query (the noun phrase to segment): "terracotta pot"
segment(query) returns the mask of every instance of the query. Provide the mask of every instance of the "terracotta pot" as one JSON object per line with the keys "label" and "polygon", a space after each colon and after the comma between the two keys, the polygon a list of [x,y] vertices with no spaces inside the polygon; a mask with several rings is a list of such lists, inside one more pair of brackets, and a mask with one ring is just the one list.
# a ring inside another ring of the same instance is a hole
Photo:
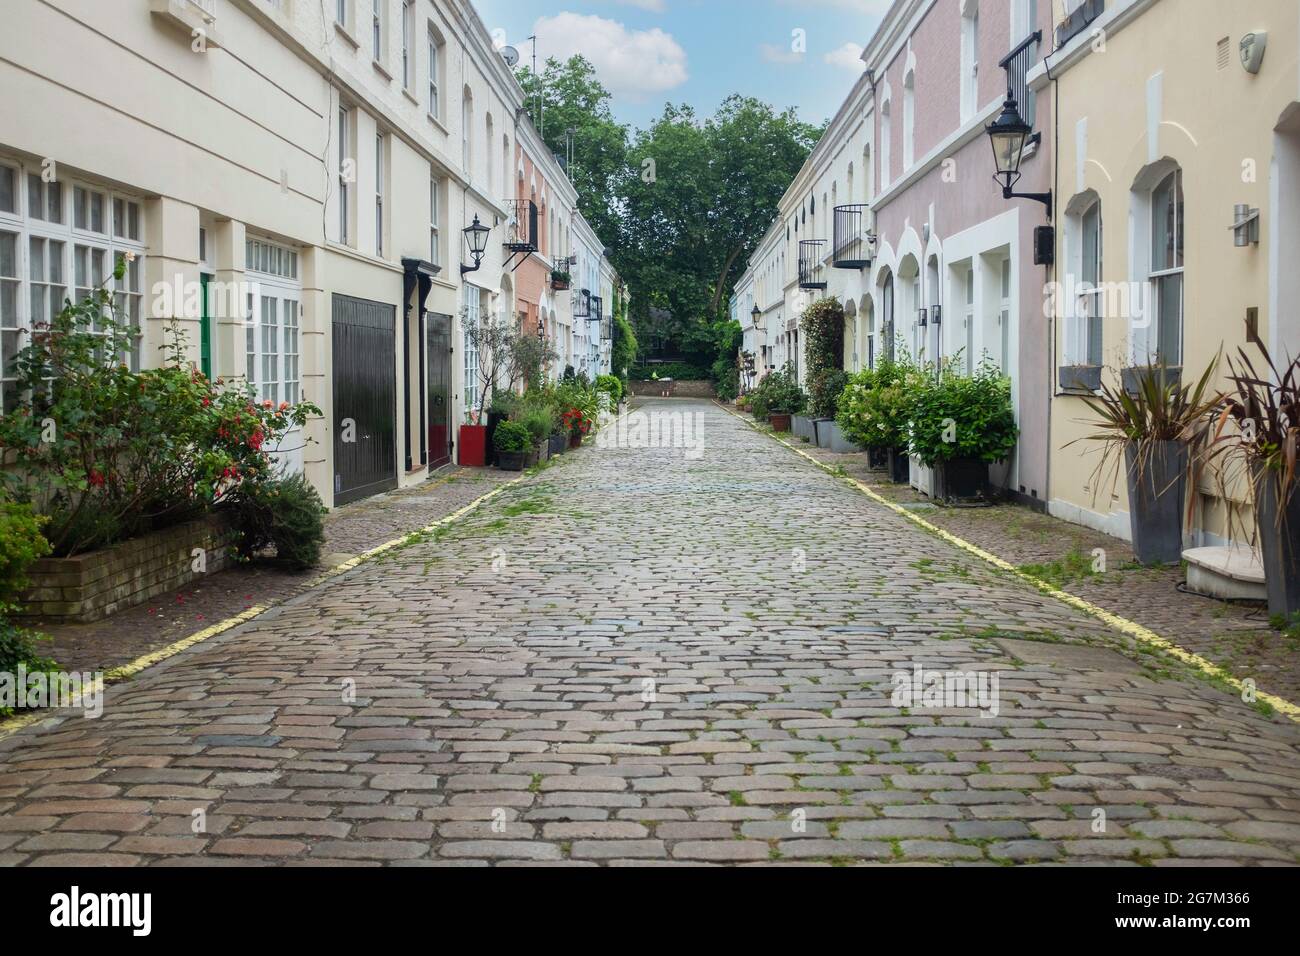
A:
{"label": "terracotta pot", "polygon": [[777,432],[789,432],[791,428],[792,415],[783,413],[770,413],[768,420],[773,430]]}

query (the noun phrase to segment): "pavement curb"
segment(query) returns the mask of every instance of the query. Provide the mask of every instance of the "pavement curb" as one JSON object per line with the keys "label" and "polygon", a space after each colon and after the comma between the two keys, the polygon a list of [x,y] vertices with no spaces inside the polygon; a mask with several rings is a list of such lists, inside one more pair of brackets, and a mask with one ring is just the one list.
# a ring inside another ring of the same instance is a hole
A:
{"label": "pavement curb", "polygon": [[[719,408],[760,434],[764,434],[833,477],[841,479],[878,504],[964,551],[1035,587],[1039,591],[1083,612],[1125,635],[1167,653],[1212,679],[1224,682],[1241,694],[1247,689],[1242,681],[1218,665],[1171,642],[1145,627],[1025,572],[1009,562],[927,521],[915,513],[883,497],[855,478],[837,473],[828,465],[806,452],[715,401]],[[1253,693],[1256,699],[1265,702],[1294,722],[1300,723],[1300,707],[1286,699],[1254,688]]]}

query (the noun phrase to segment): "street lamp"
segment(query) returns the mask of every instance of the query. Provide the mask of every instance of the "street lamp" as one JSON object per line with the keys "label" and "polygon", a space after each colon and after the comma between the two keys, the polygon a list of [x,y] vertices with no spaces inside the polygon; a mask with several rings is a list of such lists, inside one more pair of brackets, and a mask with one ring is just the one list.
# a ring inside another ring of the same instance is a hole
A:
{"label": "street lamp", "polygon": [[1053,200],[1052,193],[1016,193],[1012,190],[1021,177],[1020,168],[1025,147],[1033,129],[1019,115],[1016,101],[1008,90],[1008,96],[997,119],[986,128],[992,144],[996,166],[995,181],[1001,182],[1004,199],[1023,198],[1046,204],[1048,218],[1052,218]]}
{"label": "street lamp", "polygon": [[763,314],[760,308],[756,305],[755,305],[751,314],[753,327],[758,332],[764,332],[765,330],[763,323],[761,322]]}
{"label": "street lamp", "polygon": [[468,251],[473,262],[472,266],[461,265],[461,274],[477,271],[481,267],[481,263],[485,253],[490,228],[482,224],[476,214],[472,224],[463,230]]}

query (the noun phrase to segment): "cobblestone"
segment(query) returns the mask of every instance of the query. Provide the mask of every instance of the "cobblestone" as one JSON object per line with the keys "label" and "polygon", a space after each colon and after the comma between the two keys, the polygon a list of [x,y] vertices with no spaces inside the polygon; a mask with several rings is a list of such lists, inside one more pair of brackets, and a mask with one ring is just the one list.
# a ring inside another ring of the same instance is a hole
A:
{"label": "cobblestone", "polygon": [[[1300,842],[1300,730],[1161,660],[1120,672],[1017,661],[990,639],[991,633],[1116,648],[1123,641],[1096,621],[914,526],[711,404],[679,401],[670,408],[705,415],[705,455],[696,461],[677,450],[590,448],[570,454],[440,534],[423,536],[108,690],[103,719],[42,722],[0,741],[0,863],[8,865],[675,865],[807,863],[1295,863]],[[913,671],[997,676],[999,693],[986,701],[892,699]],[[1092,832],[1095,808],[1106,810],[1106,832]]]}

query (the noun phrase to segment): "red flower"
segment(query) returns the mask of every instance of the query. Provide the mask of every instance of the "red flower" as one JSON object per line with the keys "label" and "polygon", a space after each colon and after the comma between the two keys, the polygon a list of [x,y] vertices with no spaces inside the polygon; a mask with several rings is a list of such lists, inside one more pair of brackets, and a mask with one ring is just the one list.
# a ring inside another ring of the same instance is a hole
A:
{"label": "red flower", "polygon": [[105,478],[103,474],[96,469],[92,469],[88,476],[89,484],[93,487],[102,487],[105,483]]}

